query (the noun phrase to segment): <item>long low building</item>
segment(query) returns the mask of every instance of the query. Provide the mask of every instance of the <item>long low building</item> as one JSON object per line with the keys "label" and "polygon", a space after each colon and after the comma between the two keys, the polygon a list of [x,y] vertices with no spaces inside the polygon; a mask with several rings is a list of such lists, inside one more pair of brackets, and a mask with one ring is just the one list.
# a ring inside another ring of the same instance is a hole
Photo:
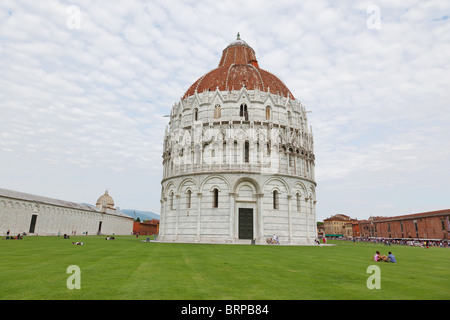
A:
{"label": "long low building", "polygon": [[9,231],[10,235],[16,235],[25,233],[29,235],[55,235],[62,234],[75,235],[86,234],[91,235],[100,234],[131,235],[133,230],[133,218],[115,209],[113,199],[109,196],[107,191],[99,198],[95,207],[90,205],[49,198],[41,196],[0,188],[0,235],[5,235]]}
{"label": "long low building", "polygon": [[402,239],[444,240],[450,240],[450,209],[441,210],[390,217],[373,217],[368,220],[358,222],[359,225],[360,237],[375,238]]}
{"label": "long low building", "polygon": [[450,238],[450,208],[441,210],[389,217],[371,217],[367,220],[357,220],[342,214],[338,214],[324,220],[323,230],[322,234],[329,237],[360,238],[410,240],[417,239],[439,241],[444,240],[448,241]]}

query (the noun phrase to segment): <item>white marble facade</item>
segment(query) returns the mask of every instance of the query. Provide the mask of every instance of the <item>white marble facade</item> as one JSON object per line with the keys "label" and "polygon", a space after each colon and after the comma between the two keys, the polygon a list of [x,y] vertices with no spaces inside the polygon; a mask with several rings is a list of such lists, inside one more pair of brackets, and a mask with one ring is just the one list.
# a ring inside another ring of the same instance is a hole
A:
{"label": "white marble facade", "polygon": [[11,236],[25,233],[29,235],[40,235],[45,236],[62,234],[75,235],[82,235],[83,234],[94,235],[98,233],[110,235],[131,235],[133,227],[133,218],[126,215],[118,211],[107,208],[99,208],[83,204],[74,203],[5,189],[0,189],[0,234],[5,235],[9,229]]}
{"label": "white marble facade", "polygon": [[291,97],[243,86],[238,90],[205,90],[183,98],[172,107],[169,124],[165,134],[163,160],[164,169],[162,182],[161,201],[160,241],[176,242],[249,243],[253,240],[258,244],[265,244],[267,239],[276,234],[282,244],[312,244],[316,237],[316,200],[314,168],[313,136],[307,122],[307,112],[301,102]]}

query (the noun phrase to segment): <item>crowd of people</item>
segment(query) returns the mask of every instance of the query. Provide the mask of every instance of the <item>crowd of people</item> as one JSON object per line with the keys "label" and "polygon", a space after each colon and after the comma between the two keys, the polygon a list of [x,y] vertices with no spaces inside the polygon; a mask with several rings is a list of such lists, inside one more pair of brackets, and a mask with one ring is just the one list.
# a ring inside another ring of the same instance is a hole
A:
{"label": "crowd of people", "polygon": [[382,238],[378,239],[370,238],[358,238],[355,240],[364,242],[375,243],[381,243],[387,245],[385,246],[396,245],[418,246],[423,247],[449,247],[449,243],[448,240],[433,240],[421,239],[423,240],[417,239],[386,239]]}
{"label": "crowd of people", "polygon": [[6,237],[2,239],[23,239],[24,236],[26,236],[26,233],[25,232],[21,234],[20,233],[15,236],[14,235],[10,235],[10,230],[7,230],[6,235]]}
{"label": "crowd of people", "polygon": [[[10,230],[7,230],[5,239],[23,239],[23,237],[27,235],[25,232],[16,236],[10,235]],[[115,240],[115,237],[113,236],[106,236],[105,240]],[[84,245],[84,243],[82,242],[78,241],[76,242],[72,242],[72,244],[79,245]],[[68,234],[63,234],[63,238],[66,239],[70,239],[70,235]],[[61,235],[61,233],[59,231],[57,235],[59,238]],[[87,236],[87,232],[86,232],[82,234]],[[72,236],[77,233],[72,232]]]}
{"label": "crowd of people", "polygon": [[423,240],[417,239],[399,239],[377,238],[370,238],[366,237],[354,238],[336,237],[332,237],[328,239],[338,240],[351,241],[356,242],[360,242],[378,244],[383,244],[387,246],[396,245],[416,246],[428,248],[431,247],[442,247],[449,248],[450,246],[449,240],[437,240],[421,239]]}

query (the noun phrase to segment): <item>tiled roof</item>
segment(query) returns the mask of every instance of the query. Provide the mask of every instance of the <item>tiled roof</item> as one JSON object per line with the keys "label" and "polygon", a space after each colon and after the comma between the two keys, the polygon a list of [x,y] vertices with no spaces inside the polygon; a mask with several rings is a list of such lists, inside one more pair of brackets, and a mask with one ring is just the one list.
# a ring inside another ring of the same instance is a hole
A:
{"label": "tiled roof", "polygon": [[48,204],[63,207],[88,211],[98,211],[95,207],[90,206],[86,204],[75,203],[67,201],[56,199],[41,196],[32,194],[24,193],[22,192],[5,189],[0,188],[0,195],[7,198],[18,199],[33,202],[44,204]]}
{"label": "tiled roof", "polygon": [[271,73],[260,68],[256,58],[254,50],[244,41],[239,38],[224,49],[218,67],[201,77],[191,85],[183,97],[183,99],[196,93],[194,92],[213,91],[219,89],[220,91],[239,90],[244,86],[249,90],[253,90],[257,89],[263,91],[268,91],[273,94],[277,94],[294,99],[294,97],[290,91],[280,79]]}

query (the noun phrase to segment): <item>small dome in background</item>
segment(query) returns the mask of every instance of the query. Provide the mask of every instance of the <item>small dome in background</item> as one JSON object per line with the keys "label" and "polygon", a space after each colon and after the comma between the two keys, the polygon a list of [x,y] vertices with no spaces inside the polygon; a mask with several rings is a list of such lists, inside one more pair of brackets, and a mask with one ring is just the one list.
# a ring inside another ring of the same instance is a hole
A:
{"label": "small dome in background", "polygon": [[97,201],[96,206],[101,209],[101,208],[105,208],[115,210],[114,206],[114,202],[111,196],[109,195],[107,190],[106,190],[104,195],[100,196]]}

